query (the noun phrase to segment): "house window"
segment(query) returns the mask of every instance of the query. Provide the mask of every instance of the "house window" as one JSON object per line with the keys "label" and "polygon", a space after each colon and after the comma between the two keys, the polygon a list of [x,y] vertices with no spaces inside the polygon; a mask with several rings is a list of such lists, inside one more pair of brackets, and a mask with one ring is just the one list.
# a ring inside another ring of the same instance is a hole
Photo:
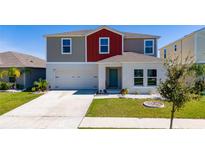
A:
{"label": "house window", "polygon": [[135,69],[134,72],[134,85],[137,86],[143,86],[143,69]]}
{"label": "house window", "polygon": [[177,50],[177,45],[175,43],[174,48],[175,53]]}
{"label": "house window", "polygon": [[165,47],[164,50],[164,59],[166,59],[167,51]]}
{"label": "house window", "polygon": [[156,86],[157,84],[157,70],[155,69],[148,69],[147,72],[147,85],[150,86]]}
{"label": "house window", "polygon": [[153,55],[154,53],[154,40],[150,39],[149,40],[145,40],[144,43],[144,53],[149,55]]}
{"label": "house window", "polygon": [[15,77],[9,77],[9,81],[10,83],[14,83],[15,81]]}
{"label": "house window", "polygon": [[99,40],[99,53],[102,54],[108,54],[109,52],[109,47],[110,49],[109,44],[109,37],[100,37]]}
{"label": "house window", "polygon": [[72,39],[70,38],[62,38],[61,41],[61,53],[64,54],[72,54]]}

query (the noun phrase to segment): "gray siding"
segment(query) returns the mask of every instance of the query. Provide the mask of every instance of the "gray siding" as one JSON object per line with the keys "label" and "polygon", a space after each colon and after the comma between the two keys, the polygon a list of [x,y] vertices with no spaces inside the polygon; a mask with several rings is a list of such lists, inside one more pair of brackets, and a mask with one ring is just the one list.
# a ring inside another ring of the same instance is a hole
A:
{"label": "gray siding", "polygon": [[[133,38],[131,39],[124,39],[124,51],[140,53],[144,54],[144,40],[146,39]],[[155,44],[154,49],[154,54],[153,56],[157,57],[157,39],[154,39],[154,43],[155,41],[154,46]]]}
{"label": "gray siding", "polygon": [[47,40],[47,62],[84,62],[85,60],[85,37],[70,37],[68,38],[72,38],[72,54],[61,54],[61,38],[59,37],[48,37]]}
{"label": "gray siding", "polygon": [[[16,83],[24,87],[25,88],[31,87],[33,86],[33,82],[38,80],[40,78],[45,79],[46,77],[46,69],[44,68],[29,68],[30,70],[30,72],[26,73],[27,74],[22,73],[20,77],[18,78],[17,79]],[[2,80],[0,77],[0,81],[3,81],[8,82],[9,80],[9,78],[8,77],[4,77]],[[23,72],[24,70],[24,68],[17,68],[19,69]]]}
{"label": "gray siding", "polygon": [[39,78],[46,79],[46,69],[44,68],[29,68],[30,70],[30,72],[25,74],[26,81],[25,82],[25,86],[26,88],[31,87],[33,86],[33,82],[38,80]]}

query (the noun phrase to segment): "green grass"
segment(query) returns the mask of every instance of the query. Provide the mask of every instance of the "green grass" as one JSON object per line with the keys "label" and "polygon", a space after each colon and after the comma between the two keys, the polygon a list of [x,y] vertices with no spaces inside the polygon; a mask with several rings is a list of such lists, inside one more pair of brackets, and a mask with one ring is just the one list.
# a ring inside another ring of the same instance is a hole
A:
{"label": "green grass", "polygon": [[14,93],[0,92],[0,115],[1,115],[11,110],[28,102],[40,96],[42,94],[34,94],[30,92],[22,92]]}
{"label": "green grass", "polygon": [[[171,104],[172,103],[164,102],[165,106],[164,108],[148,108],[143,106],[143,102],[147,100],[148,99],[120,99],[117,98],[113,99],[94,99],[88,110],[86,114],[87,117],[128,117],[149,118],[170,118]],[[178,118],[205,118],[205,96],[203,96],[199,101],[195,101],[189,102],[180,111],[176,111],[175,117]]]}

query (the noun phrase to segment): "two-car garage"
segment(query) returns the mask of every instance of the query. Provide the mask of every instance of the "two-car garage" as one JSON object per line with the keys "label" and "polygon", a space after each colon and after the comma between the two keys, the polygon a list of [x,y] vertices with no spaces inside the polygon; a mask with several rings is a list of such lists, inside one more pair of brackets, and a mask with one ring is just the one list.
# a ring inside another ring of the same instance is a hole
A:
{"label": "two-car garage", "polygon": [[97,64],[47,64],[47,79],[49,83],[51,89],[97,89],[98,87],[98,68]]}

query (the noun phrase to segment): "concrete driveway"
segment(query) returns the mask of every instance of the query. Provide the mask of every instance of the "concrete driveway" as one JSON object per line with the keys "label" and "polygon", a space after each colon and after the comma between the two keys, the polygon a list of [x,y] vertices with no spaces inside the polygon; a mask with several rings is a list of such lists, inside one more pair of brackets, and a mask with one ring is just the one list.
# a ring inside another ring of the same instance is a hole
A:
{"label": "concrete driveway", "polygon": [[68,91],[51,91],[44,95],[7,113],[0,117],[0,128],[57,128],[77,128],[84,116],[89,106],[93,99],[95,91],[89,90],[78,90],[80,91],[73,90]]}

